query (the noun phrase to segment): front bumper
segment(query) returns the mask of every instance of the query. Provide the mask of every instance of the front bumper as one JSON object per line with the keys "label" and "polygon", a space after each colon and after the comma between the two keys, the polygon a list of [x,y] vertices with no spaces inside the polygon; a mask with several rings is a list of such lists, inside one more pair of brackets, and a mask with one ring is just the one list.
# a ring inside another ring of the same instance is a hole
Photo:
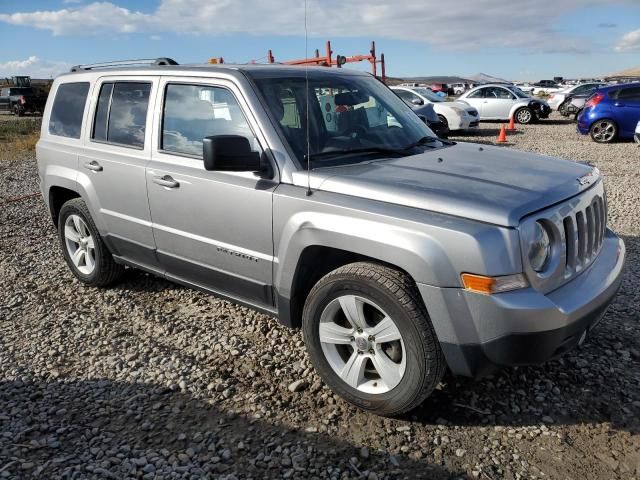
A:
{"label": "front bumper", "polygon": [[583,272],[571,281],[550,293],[542,294],[531,288],[493,295],[482,295],[457,288],[441,288],[418,284],[423,296],[449,366],[454,374],[478,378],[505,366],[540,364],[559,356],[579,344],[600,320],[621,285],[625,251],[624,242],[608,229],[602,248],[596,260]]}

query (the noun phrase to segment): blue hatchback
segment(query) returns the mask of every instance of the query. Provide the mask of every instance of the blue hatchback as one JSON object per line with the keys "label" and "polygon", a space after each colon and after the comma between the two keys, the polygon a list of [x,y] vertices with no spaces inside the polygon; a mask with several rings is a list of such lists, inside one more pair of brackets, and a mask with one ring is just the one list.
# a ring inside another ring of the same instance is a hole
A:
{"label": "blue hatchback", "polygon": [[578,118],[577,129],[582,135],[590,134],[593,140],[599,143],[609,143],[618,138],[633,138],[636,126],[640,120],[640,83],[632,83],[609,86],[600,88],[587,100],[584,108]]}

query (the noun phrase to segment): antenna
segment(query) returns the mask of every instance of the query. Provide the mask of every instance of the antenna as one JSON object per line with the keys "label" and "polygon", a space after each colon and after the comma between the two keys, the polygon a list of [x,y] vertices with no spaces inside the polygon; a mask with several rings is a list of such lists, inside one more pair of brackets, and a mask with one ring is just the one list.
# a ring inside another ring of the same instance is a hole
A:
{"label": "antenna", "polygon": [[[310,132],[309,119],[309,90],[308,67],[307,63],[305,63],[305,87],[306,109],[306,136],[307,156],[306,154],[307,162],[307,187],[306,196],[311,196],[312,192],[310,182],[310,140],[309,136]],[[304,20],[305,42],[305,58],[308,58],[308,40],[307,17],[307,0],[304,0]]]}

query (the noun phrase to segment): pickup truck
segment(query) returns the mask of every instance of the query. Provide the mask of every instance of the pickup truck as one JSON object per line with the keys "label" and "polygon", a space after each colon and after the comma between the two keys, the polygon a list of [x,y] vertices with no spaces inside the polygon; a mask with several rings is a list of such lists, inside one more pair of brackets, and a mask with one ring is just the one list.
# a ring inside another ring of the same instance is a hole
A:
{"label": "pickup truck", "polygon": [[21,116],[27,113],[31,113],[42,112],[46,99],[36,93],[33,87],[11,87],[0,88],[0,113],[10,113]]}

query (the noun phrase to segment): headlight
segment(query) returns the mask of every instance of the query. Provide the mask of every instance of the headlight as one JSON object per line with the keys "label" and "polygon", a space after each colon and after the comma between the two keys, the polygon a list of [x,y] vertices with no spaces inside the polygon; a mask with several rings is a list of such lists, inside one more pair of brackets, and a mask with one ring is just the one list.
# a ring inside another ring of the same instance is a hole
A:
{"label": "headlight", "polygon": [[533,239],[528,253],[528,257],[531,267],[537,272],[541,272],[546,266],[551,254],[551,244],[549,235],[546,228],[539,222],[536,221]]}
{"label": "headlight", "polygon": [[450,108],[459,115],[462,116],[464,116],[465,112],[464,110],[458,107],[452,106]]}

